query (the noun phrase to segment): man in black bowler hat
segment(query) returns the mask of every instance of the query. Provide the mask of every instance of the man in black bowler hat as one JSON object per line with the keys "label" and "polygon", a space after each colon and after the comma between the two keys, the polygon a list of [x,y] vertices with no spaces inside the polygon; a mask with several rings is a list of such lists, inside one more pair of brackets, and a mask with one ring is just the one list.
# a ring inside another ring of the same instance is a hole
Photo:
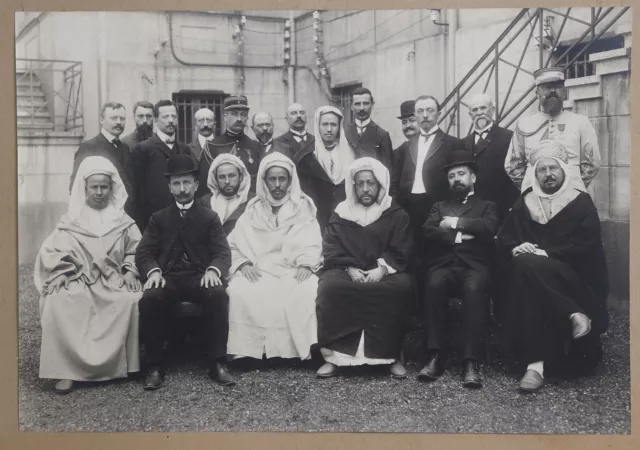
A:
{"label": "man in black bowler hat", "polygon": [[167,171],[164,175],[168,179],[169,189],[175,201],[169,206],[152,215],[136,252],[136,264],[145,281],[143,298],[139,302],[141,341],[146,349],[146,361],[148,369],[144,384],[146,391],[160,388],[164,378],[163,355],[163,345],[172,324],[171,315],[173,305],[185,298],[202,305],[204,310],[204,326],[209,364],[209,377],[223,386],[235,384],[225,365],[227,351],[229,299],[225,290],[225,282],[231,262],[231,252],[220,220],[217,213],[193,201],[198,187],[198,170],[195,159],[189,155],[176,155],[168,160]]}
{"label": "man in black bowler hat", "polygon": [[391,176],[390,195],[394,197],[398,189],[399,181],[404,164],[404,158],[410,150],[412,142],[416,140],[420,133],[420,126],[417,118],[415,115],[415,100],[407,100],[402,103],[400,107],[400,116],[397,118],[401,120],[403,134],[404,134],[407,140],[394,150],[394,159],[393,172],[389,175]]}
{"label": "man in black bowler hat", "polygon": [[255,193],[256,178],[261,157],[261,144],[247,136],[244,131],[247,125],[249,110],[247,96],[229,96],[224,101],[224,119],[226,128],[223,134],[206,143],[201,156],[199,166],[200,171],[199,186],[196,196],[200,197],[209,193],[207,186],[207,175],[212,162],[219,155],[223,153],[229,153],[241,159],[251,176],[251,192]]}
{"label": "man in black bowler hat", "polygon": [[444,372],[443,342],[446,329],[447,289],[456,284],[462,290],[462,321],[465,365],[463,386],[476,389],[482,386],[478,364],[484,356],[488,309],[487,291],[490,279],[490,257],[498,222],[496,204],[482,199],[474,194],[477,166],[470,152],[460,148],[451,152],[444,168],[450,189],[450,199],[435,203],[422,229],[429,252],[425,262],[426,272],[423,299],[426,336],[427,363],[417,377],[422,380],[434,380]]}

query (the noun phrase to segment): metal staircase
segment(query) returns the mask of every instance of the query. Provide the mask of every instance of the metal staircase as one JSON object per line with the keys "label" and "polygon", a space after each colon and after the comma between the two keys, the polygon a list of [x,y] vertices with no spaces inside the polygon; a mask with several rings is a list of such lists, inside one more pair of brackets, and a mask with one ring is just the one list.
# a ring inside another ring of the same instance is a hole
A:
{"label": "metal staircase", "polygon": [[[574,94],[564,107],[572,108],[574,99],[584,95],[602,95],[599,77],[613,70],[630,70],[631,28],[626,26],[619,34],[624,35],[622,47],[598,53],[592,53],[599,42],[614,35],[611,29],[631,7],[590,8],[590,20],[581,19],[568,7],[564,13],[545,8],[523,8],[442,102],[441,127],[448,133],[459,137],[467,135],[471,127],[462,129],[461,106],[465,106],[465,97],[471,93],[492,91],[496,110],[496,123],[509,129],[536,101],[533,72],[540,68],[557,65],[575,74],[577,62],[585,67],[580,77],[567,79],[567,88]],[[579,23],[585,28],[583,33],[569,45],[561,47],[563,32],[568,21]],[[514,86],[519,76],[526,76],[528,87],[515,99]],[[523,46],[515,62],[504,55],[516,42]],[[554,26],[554,18],[562,19],[558,28]],[[537,54],[533,59],[531,47],[537,47]],[[509,82],[506,92],[500,88]],[[505,77],[505,70],[508,66],[508,72]],[[607,61],[606,65],[600,62]]]}

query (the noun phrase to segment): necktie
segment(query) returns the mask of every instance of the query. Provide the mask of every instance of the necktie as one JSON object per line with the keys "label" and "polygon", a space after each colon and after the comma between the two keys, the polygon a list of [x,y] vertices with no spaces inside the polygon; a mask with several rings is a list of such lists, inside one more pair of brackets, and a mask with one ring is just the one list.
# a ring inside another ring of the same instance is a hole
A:
{"label": "necktie", "polygon": [[367,126],[361,127],[357,126],[359,127],[357,127],[359,136],[361,136],[363,133],[366,127]]}
{"label": "necktie", "polygon": [[180,211],[181,218],[184,218],[188,210],[186,209],[182,209],[178,210]]}
{"label": "necktie", "polygon": [[168,145],[173,145],[175,142],[175,137],[168,137],[165,142]]}
{"label": "necktie", "polygon": [[116,147],[118,147],[119,146],[121,142],[119,138],[115,137],[117,138],[115,138],[110,142]]}

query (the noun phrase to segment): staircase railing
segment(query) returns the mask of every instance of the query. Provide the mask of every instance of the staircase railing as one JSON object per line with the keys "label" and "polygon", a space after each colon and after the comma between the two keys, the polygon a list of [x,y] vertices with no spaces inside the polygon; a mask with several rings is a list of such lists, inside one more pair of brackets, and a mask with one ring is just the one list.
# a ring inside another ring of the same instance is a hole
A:
{"label": "staircase railing", "polygon": [[[546,8],[523,8],[442,102],[440,124],[447,133],[461,137],[461,106],[466,106],[464,97],[471,92],[481,92],[476,87],[484,77],[484,85],[481,91],[486,93],[492,80],[494,84],[493,91],[496,124],[509,128],[536,100],[535,95],[531,95],[535,88],[533,81],[533,72],[540,68],[549,67],[552,59],[559,62],[579,46],[584,46],[565,64],[561,65],[566,71],[628,11],[630,7],[593,8],[591,10],[589,22],[570,15],[573,8],[567,8],[566,14]],[[586,29],[572,44],[560,54],[555,53],[568,20],[585,25]],[[517,78],[522,72],[531,78],[529,86],[515,101],[510,98]],[[513,62],[505,58],[504,54],[518,38],[523,37],[524,33],[528,33],[517,61]],[[537,41],[538,57],[535,67],[523,68],[523,62],[530,46]],[[506,81],[501,76],[500,64],[516,69],[510,77],[507,91],[502,95],[500,87]],[[552,28],[549,17],[562,16],[562,23],[557,31]],[[455,133],[450,129],[455,126]]]}
{"label": "staircase railing", "polygon": [[[30,59],[16,58],[16,89],[27,87],[27,95],[18,93],[18,97],[29,99],[28,106],[21,106],[17,109],[27,112],[28,117],[20,117],[19,124],[37,125],[38,113],[47,113],[51,120],[56,131],[83,131],[82,63],[77,61]],[[21,81],[28,81],[27,86],[21,85]],[[44,93],[44,97],[39,96],[40,92]],[[42,99],[41,104],[37,99]],[[36,86],[39,81],[40,87]]]}

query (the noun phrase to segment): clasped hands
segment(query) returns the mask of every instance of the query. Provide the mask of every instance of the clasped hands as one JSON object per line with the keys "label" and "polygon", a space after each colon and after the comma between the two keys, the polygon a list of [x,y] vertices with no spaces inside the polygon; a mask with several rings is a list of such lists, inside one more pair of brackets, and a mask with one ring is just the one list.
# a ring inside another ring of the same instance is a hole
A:
{"label": "clasped hands", "polygon": [[[454,226],[453,228],[454,223],[457,218],[450,216],[444,216],[439,225],[440,228],[447,229],[454,229]],[[475,238],[473,235],[465,233],[461,233],[461,239],[464,241],[471,240]]]}
{"label": "clasped hands", "polygon": [[[256,283],[262,275],[260,271],[251,264],[245,264],[240,270],[243,276],[252,283]],[[296,271],[294,278],[297,283],[301,283],[305,281],[310,278],[313,273],[311,269],[307,267],[299,267]]]}
{"label": "clasped hands", "polygon": [[348,268],[347,271],[350,276],[354,282],[377,282],[381,280],[384,276],[388,274],[387,268],[383,266],[380,266],[376,268],[366,271],[353,267]]}
{"label": "clasped hands", "polygon": [[525,242],[512,249],[512,254],[514,257],[523,254],[528,253],[537,254],[542,256],[546,256],[546,252],[538,247],[538,245],[527,242]]}

